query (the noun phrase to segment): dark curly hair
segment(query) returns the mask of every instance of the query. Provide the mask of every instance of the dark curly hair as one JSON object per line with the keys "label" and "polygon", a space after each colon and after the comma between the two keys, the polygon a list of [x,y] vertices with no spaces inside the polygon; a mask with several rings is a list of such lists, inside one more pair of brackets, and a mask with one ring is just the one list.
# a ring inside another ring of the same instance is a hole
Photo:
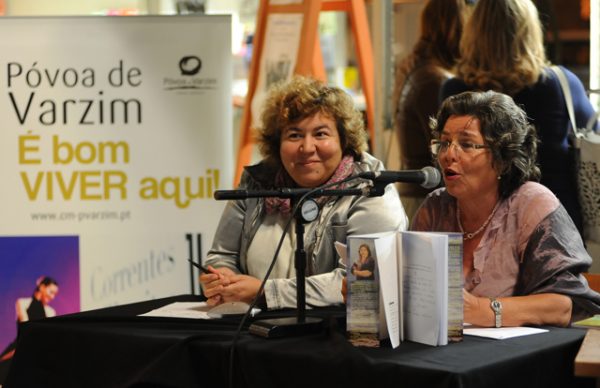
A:
{"label": "dark curly hair", "polygon": [[430,123],[433,138],[439,139],[447,121],[452,116],[470,116],[478,119],[485,144],[489,145],[492,154],[494,166],[500,177],[499,194],[501,198],[507,198],[519,187],[527,181],[539,181],[541,175],[540,170],[536,163],[538,141],[535,129],[529,122],[526,113],[514,101],[510,96],[492,91],[484,92],[466,92],[447,98],[442,104],[435,119],[432,118]]}
{"label": "dark curly hair", "polygon": [[348,94],[338,87],[329,86],[318,80],[301,76],[296,76],[290,81],[277,84],[270,89],[262,111],[261,119],[262,125],[258,132],[257,143],[262,156],[270,163],[281,163],[280,154],[280,147],[282,130],[289,125],[296,123],[317,113],[320,113],[334,120],[339,134],[343,155],[352,155],[356,158],[367,149],[367,138],[362,115],[355,107],[352,99]]}

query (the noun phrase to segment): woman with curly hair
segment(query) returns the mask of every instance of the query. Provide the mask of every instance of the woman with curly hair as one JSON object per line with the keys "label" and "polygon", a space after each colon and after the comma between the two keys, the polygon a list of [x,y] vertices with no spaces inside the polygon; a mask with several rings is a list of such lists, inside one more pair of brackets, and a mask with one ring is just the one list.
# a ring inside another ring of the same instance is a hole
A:
{"label": "woman with curly hair", "polygon": [[[536,7],[531,0],[479,0],[466,24],[460,44],[460,58],[457,65],[457,77],[447,81],[442,88],[442,98],[470,90],[493,90],[510,95],[526,112],[530,122],[535,126],[540,143],[537,161],[541,169],[541,183],[546,186],[558,197],[581,232],[582,228],[581,208],[578,201],[574,159],[568,140],[570,121],[558,78],[549,68],[544,49],[542,28]],[[595,112],[579,79],[569,70],[562,68],[568,79],[572,95],[577,125],[583,128]]]}
{"label": "woman with curly hair", "polygon": [[[280,188],[314,188],[325,184],[338,182],[365,171],[382,171],[382,163],[366,152],[367,145],[363,119],[349,95],[339,89],[310,78],[296,77],[289,82],[278,85],[270,90],[261,116],[262,126],[259,131],[258,142],[263,159],[260,163],[245,168],[239,188],[250,190],[270,190]],[[205,262],[212,273],[200,275],[200,282],[210,305],[233,301],[251,302],[257,295],[285,225],[292,216],[289,199],[271,198],[251,198],[228,203],[219,223],[213,243]],[[346,273],[336,254],[334,243],[338,241],[344,243],[348,235],[390,231],[406,229],[408,222],[394,185],[388,185],[382,197],[317,197],[319,215],[305,226],[304,245],[307,256],[306,301],[309,306],[321,306],[342,303],[341,285]],[[272,272],[260,297],[262,305],[270,309],[296,307],[296,284],[294,262],[295,237],[293,232],[288,232]],[[366,185],[360,179],[334,186],[338,188],[360,188]]]}
{"label": "woman with curly hair", "polygon": [[431,149],[443,174],[445,187],[430,193],[415,217],[410,229],[424,231],[460,231],[463,235],[464,321],[480,326],[503,326],[544,325],[567,326],[570,322],[600,312],[600,295],[590,289],[582,273],[588,270],[592,261],[574,224],[561,203],[551,191],[539,183],[540,171],[536,164],[537,136],[524,111],[507,95],[492,91],[482,92],[466,92],[450,97],[443,102],[436,120],[432,120],[432,127],[435,138],[431,144]]}

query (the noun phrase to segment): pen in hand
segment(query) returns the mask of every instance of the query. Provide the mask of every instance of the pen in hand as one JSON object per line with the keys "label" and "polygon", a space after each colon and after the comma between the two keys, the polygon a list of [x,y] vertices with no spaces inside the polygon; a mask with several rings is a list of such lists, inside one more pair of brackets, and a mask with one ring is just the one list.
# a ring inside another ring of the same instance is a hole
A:
{"label": "pen in hand", "polygon": [[[194,266],[199,269],[202,273],[207,274],[212,274],[217,275],[217,276],[220,282],[223,278],[223,275],[219,272],[213,268],[209,269],[197,263],[190,259],[187,260]],[[219,293],[219,295],[216,295],[208,299],[212,299],[214,304],[218,304],[222,302],[222,297]]]}
{"label": "pen in hand", "polygon": [[209,274],[213,274],[217,275],[219,279],[222,279],[222,274],[214,269],[209,269],[197,263],[190,259],[187,260],[194,266],[199,269],[202,273]]}
{"label": "pen in hand", "polygon": [[209,274],[214,273],[205,267],[195,262],[190,259],[187,260],[191,263],[191,264],[197,268],[202,272],[206,274]]}

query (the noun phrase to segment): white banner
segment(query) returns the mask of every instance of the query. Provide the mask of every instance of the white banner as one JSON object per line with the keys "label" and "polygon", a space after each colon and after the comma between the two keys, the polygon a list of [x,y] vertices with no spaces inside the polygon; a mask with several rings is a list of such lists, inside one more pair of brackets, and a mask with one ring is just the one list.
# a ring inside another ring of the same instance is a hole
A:
{"label": "white banner", "polygon": [[[0,292],[2,319],[10,309],[10,324],[14,329],[14,297],[31,296],[37,277],[50,276],[59,282],[59,294],[51,304],[58,314],[196,291],[196,272],[192,273],[187,258],[199,259],[210,245],[224,203],[213,201],[214,190],[231,188],[233,178],[231,84],[231,22],[229,16],[152,16],[140,17],[0,18],[0,175],[3,187],[0,191]],[[54,236],[61,244],[51,244]]]}

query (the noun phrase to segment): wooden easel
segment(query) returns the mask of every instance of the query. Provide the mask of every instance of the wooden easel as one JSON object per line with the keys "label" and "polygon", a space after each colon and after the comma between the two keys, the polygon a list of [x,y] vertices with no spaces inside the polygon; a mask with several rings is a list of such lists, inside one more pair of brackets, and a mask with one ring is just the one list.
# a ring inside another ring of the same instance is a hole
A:
{"label": "wooden easel", "polygon": [[310,76],[326,81],[326,76],[319,42],[318,29],[318,19],[321,11],[343,11],[348,13],[350,19],[351,29],[356,49],[359,68],[359,74],[366,103],[367,125],[371,142],[374,137],[374,80],[373,53],[364,0],[301,0],[296,2],[290,1],[291,4],[273,4],[268,0],[260,0],[256,29],[253,41],[253,51],[249,77],[248,89],[240,130],[240,139],[234,185],[239,182],[244,167],[250,163],[252,155],[252,149],[254,142],[252,134],[252,101],[256,91],[265,40],[270,38],[265,36],[268,18],[270,14],[303,14],[300,39],[296,63],[293,73]]}

